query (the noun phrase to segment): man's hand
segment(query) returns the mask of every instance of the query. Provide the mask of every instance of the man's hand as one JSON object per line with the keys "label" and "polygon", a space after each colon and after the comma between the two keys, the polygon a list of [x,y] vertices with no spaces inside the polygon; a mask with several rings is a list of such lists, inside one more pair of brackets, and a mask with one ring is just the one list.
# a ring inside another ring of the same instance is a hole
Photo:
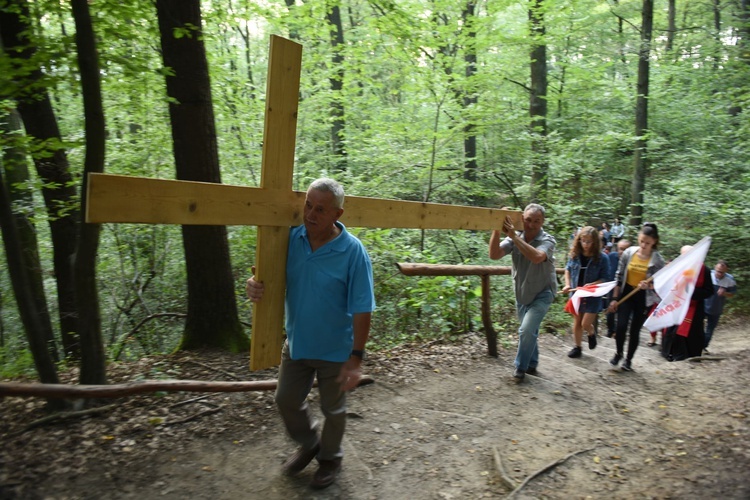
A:
{"label": "man's hand", "polygon": [[341,391],[346,392],[357,387],[361,379],[361,371],[360,367],[361,361],[355,357],[350,357],[350,359],[346,361],[342,367],[339,375],[336,380],[337,382],[341,384]]}
{"label": "man's hand", "polygon": [[[253,302],[259,302],[261,299],[264,291],[264,287],[263,283],[255,280],[255,276],[254,275],[246,281],[246,293],[248,298]],[[255,268],[254,266],[251,268],[253,273],[255,273]]]}
{"label": "man's hand", "polygon": [[516,235],[515,230],[514,224],[510,217],[506,215],[503,225],[503,231],[508,237],[512,238]]}

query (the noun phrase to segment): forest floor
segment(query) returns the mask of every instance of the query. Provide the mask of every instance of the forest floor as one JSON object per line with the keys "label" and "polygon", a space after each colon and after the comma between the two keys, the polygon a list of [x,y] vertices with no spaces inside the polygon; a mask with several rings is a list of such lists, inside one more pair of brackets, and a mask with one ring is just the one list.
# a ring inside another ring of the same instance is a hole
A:
{"label": "forest floor", "polygon": [[[358,388],[350,396],[344,467],[337,483],[320,492],[308,488],[314,463],[294,479],[280,474],[280,464],[296,448],[286,437],[275,409],[272,392],[140,395],[117,399],[101,414],[32,426],[33,422],[45,416],[41,399],[7,397],[0,407],[0,498],[7,499],[295,499],[299,498],[330,499],[619,498],[737,499],[750,497],[750,330],[746,324],[720,324],[713,342],[711,360],[666,362],[655,347],[647,347],[645,335],[634,360],[634,373],[612,368],[608,362],[614,352],[614,340],[602,337],[597,348],[575,360],[567,358],[570,336],[541,335],[539,374],[518,383],[511,378],[514,347],[502,350],[499,358],[488,357],[483,334],[466,335],[459,343],[416,344],[369,355],[364,367],[375,383]],[[193,351],[109,367],[110,383],[159,378],[205,380],[275,380],[275,369],[249,373],[247,355]]]}

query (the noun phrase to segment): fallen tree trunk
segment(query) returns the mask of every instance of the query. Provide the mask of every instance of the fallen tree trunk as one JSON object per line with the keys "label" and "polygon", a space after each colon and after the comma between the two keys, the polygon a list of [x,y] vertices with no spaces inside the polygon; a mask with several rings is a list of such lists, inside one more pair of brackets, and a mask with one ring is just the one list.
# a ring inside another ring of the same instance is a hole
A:
{"label": "fallen tree trunk", "polygon": [[[36,397],[74,399],[112,398],[144,393],[163,392],[243,392],[276,390],[278,380],[226,382],[187,380],[146,380],[146,381],[107,385],[79,385],[28,383],[0,383],[0,397]],[[371,377],[363,376],[358,385],[367,385],[375,382]]]}

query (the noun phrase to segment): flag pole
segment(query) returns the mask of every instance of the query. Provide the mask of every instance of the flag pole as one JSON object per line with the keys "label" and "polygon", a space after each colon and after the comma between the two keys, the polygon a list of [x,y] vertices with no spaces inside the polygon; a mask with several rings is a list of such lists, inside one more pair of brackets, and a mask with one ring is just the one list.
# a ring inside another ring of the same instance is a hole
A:
{"label": "flag pole", "polygon": [[[618,300],[616,300],[618,307],[623,302],[627,300],[635,294],[640,290],[642,290],[638,287],[634,287],[633,290],[623,297]],[[648,284],[649,283],[654,280],[652,275],[651,277],[649,277],[645,280]]]}

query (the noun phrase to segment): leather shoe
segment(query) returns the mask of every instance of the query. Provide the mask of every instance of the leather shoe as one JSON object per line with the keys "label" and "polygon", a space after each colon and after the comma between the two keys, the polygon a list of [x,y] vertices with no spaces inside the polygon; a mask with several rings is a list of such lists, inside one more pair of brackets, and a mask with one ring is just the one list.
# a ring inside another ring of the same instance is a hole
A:
{"label": "leather shoe", "polygon": [[622,356],[620,353],[616,353],[614,357],[610,360],[610,364],[613,366],[617,366],[622,358]]}
{"label": "leather shoe", "polygon": [[593,335],[589,335],[588,338],[588,345],[590,350],[596,349],[597,345],[597,338],[595,334]]}
{"label": "leather shoe", "polygon": [[536,367],[530,367],[532,366],[528,367],[525,373],[529,375],[533,375],[536,376],[538,372]]}
{"label": "leather shoe", "polygon": [[336,479],[341,469],[341,458],[330,460],[319,460],[319,467],[313,476],[310,486],[315,489],[322,489],[331,485]]}
{"label": "leather shoe", "polygon": [[291,456],[285,462],[282,467],[283,472],[287,475],[295,475],[302,471],[316,456],[320,449],[319,443],[309,451],[301,447]]}
{"label": "leather shoe", "polygon": [[573,358],[580,358],[582,355],[582,351],[580,346],[575,346],[568,352],[568,357]]}

